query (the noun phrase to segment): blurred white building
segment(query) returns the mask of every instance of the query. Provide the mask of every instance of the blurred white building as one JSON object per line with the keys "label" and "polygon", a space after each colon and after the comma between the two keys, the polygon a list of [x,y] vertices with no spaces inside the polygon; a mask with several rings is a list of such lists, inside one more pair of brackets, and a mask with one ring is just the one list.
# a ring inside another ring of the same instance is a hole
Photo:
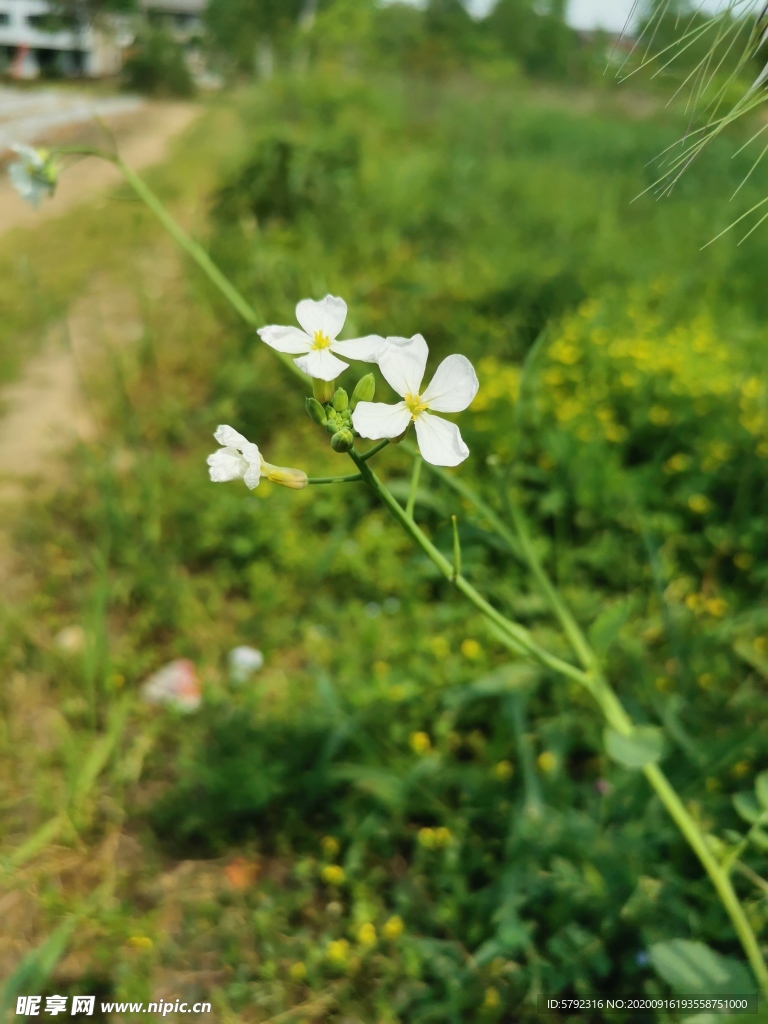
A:
{"label": "blurred white building", "polygon": [[[67,77],[101,77],[115,74],[120,70],[123,49],[131,44],[135,35],[128,18],[118,18],[97,28],[71,15],[54,12],[47,0],[0,0],[0,71],[19,79],[32,79],[47,73]],[[207,0],[140,0],[140,5],[149,19],[167,30],[178,42],[185,44],[200,36],[203,30],[203,14]]]}

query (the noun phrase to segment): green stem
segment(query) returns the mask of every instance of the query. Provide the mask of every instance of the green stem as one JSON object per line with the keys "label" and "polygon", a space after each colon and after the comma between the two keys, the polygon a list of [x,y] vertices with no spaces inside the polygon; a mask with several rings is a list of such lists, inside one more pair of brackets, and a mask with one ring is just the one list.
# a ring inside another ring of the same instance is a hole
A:
{"label": "green stem", "polygon": [[364,463],[386,447],[390,443],[389,439],[385,439],[370,449],[363,453],[356,453]]}
{"label": "green stem", "polygon": [[583,683],[587,680],[586,674],[571,664],[552,655],[537,644],[525,628],[507,618],[489,603],[464,576],[458,575],[455,580],[453,566],[406,513],[394,497],[354,450],[349,453],[367,484],[389,509],[415,541],[425,552],[448,580],[487,618],[525,650],[528,656],[560,673]]}
{"label": "green stem", "polygon": [[[462,483],[443,471],[429,466],[455,490],[474,503],[517,555],[522,552],[586,671],[582,671],[539,647],[525,629],[499,613],[448,561],[431,542],[365,463],[387,444],[386,439],[365,453],[349,452],[360,471],[359,475],[378,496],[439,569],[474,606],[486,616],[509,645],[583,685],[594,695],[609,722],[618,731],[628,735],[634,730],[634,724],[600,671],[598,661],[580,629],[541,566],[521,516],[511,509],[519,537],[515,538],[498,516]],[[764,993],[768,996],[768,971],[755,936],[726,872],[722,870],[707,845],[705,837],[658,766],[649,764],[643,769],[647,778],[706,869],[733,923]],[[116,155],[90,149],[60,151],[97,156],[111,161],[121,172],[127,182],[184,251],[189,255],[243,319],[255,328],[262,318],[218,268],[204,249],[185,232],[142,179]],[[275,352],[286,367],[304,382],[308,380],[287,354]],[[312,482],[351,482],[350,478],[321,478]],[[404,441],[406,451],[412,447]]]}
{"label": "green stem", "polygon": [[710,849],[702,832],[659,767],[655,765],[647,765],[643,770],[646,777],[705,868],[733,924],[764,995],[768,998],[768,970],[757,939],[727,873],[721,867]]}
{"label": "green stem", "polygon": [[[253,327],[258,327],[263,321],[258,312],[240,293],[216,265],[202,246],[191,238],[170,214],[162,202],[136,173],[117,156],[111,157],[102,154],[106,159],[110,159],[121,172],[127,182],[177,243],[196,263],[246,323]],[[296,365],[293,359],[285,353],[274,352],[288,369],[306,383],[310,380]]]}
{"label": "green stem", "polygon": [[[487,617],[504,642],[514,650],[523,649],[527,655],[585,686],[593,695],[609,724],[622,735],[631,735],[636,726],[600,670],[595,656],[574,619],[573,624],[581,640],[581,652],[590,667],[586,672],[551,655],[534,643],[527,630],[503,616],[460,574],[454,579],[453,566],[430,541],[377,477],[354,452],[349,452],[367,484],[441,571],[472,604]],[[652,763],[643,769],[645,776],[706,870],[732,922],[763,992],[768,996],[768,971],[757,940],[728,876],[720,867],[708,846],[704,835],[659,767]],[[526,532],[521,544],[528,557],[532,554],[539,568],[537,578],[548,583],[547,594],[556,596],[556,608],[570,616],[531,548]]]}
{"label": "green stem", "polygon": [[309,478],[307,482],[310,485],[321,485],[360,482],[363,478],[361,474],[354,474],[345,476],[318,478]]}
{"label": "green stem", "polygon": [[416,497],[423,460],[419,455],[414,460],[410,489],[406,507],[406,514],[409,518],[413,518],[413,513],[415,505]]}

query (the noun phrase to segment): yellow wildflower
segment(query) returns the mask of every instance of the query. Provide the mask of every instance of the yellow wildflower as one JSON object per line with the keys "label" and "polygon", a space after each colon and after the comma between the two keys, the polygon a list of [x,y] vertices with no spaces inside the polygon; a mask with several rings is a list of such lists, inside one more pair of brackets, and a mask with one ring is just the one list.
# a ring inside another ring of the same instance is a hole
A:
{"label": "yellow wildflower", "polygon": [[385,923],[382,928],[382,934],[388,941],[394,941],[400,937],[404,930],[404,923],[399,915],[392,915]]}
{"label": "yellow wildflower", "polygon": [[321,878],[327,885],[337,886],[341,885],[345,879],[345,873],[342,867],[332,864],[324,866],[321,872]]}
{"label": "yellow wildflower", "polygon": [[409,738],[409,743],[413,751],[419,755],[426,755],[431,749],[431,740],[428,734],[423,731],[412,732]]}
{"label": "yellow wildflower", "polygon": [[506,781],[511,778],[514,773],[514,767],[510,761],[506,760],[502,760],[495,765],[493,769],[493,773],[498,780],[502,781]]}
{"label": "yellow wildflower", "polygon": [[688,506],[695,514],[704,514],[711,508],[711,502],[705,495],[699,494],[694,494],[688,500]]}
{"label": "yellow wildflower", "polygon": [[332,836],[324,836],[321,841],[322,850],[324,855],[329,858],[333,858],[339,853],[340,845],[337,839]]}
{"label": "yellow wildflower", "polygon": [[288,973],[291,979],[298,982],[304,980],[307,975],[307,968],[305,962],[299,961],[290,965]]}
{"label": "yellow wildflower", "polygon": [[555,754],[550,751],[544,751],[537,757],[537,762],[542,772],[549,773],[553,772],[557,766],[558,760]]}
{"label": "yellow wildflower", "polygon": [[476,640],[469,638],[463,641],[460,648],[462,654],[470,660],[478,660],[482,654],[482,647]]}
{"label": "yellow wildflower", "polygon": [[348,960],[349,948],[349,942],[345,939],[331,940],[326,947],[326,956],[329,961],[337,966],[345,966]]}
{"label": "yellow wildflower", "polygon": [[495,1009],[499,1007],[501,1003],[501,998],[497,989],[493,987],[486,988],[483,1004],[483,1008],[488,1009]]}
{"label": "yellow wildflower", "polygon": [[362,946],[370,947],[376,944],[377,940],[377,935],[375,927],[372,923],[366,922],[360,926],[357,934],[358,940]]}

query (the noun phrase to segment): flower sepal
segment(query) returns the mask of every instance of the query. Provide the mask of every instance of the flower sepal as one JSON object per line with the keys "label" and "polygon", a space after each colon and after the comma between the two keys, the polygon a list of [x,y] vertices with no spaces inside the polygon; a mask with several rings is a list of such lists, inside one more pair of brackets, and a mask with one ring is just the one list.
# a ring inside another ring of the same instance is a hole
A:
{"label": "flower sepal", "polygon": [[313,378],[312,382],[313,388],[313,395],[316,401],[324,405],[328,403],[332,402],[335,390],[335,381],[328,381],[317,378]]}
{"label": "flower sepal", "polygon": [[275,466],[264,461],[261,468],[262,476],[271,482],[288,488],[297,490],[304,489],[308,484],[308,479],[307,475],[304,471],[293,468]]}

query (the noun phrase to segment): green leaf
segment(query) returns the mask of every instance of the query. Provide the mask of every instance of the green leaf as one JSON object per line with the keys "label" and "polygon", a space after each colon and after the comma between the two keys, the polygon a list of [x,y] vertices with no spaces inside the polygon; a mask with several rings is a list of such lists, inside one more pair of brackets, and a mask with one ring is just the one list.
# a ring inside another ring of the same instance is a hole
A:
{"label": "green leaf", "polygon": [[758,775],[755,781],[755,790],[758,801],[764,810],[768,811],[768,771],[764,771]]}
{"label": "green leaf", "polygon": [[732,797],[732,802],[737,812],[744,820],[753,825],[760,821],[762,810],[753,793],[746,791],[735,793]]}
{"label": "green leaf", "polygon": [[78,917],[74,916],[61,923],[40,946],[28,953],[18,965],[11,977],[7,979],[0,995],[0,1019],[5,1019],[17,996],[26,993],[40,992],[46,986],[53,971],[66,952],[78,923]]}
{"label": "green leaf", "polygon": [[760,828],[752,828],[748,834],[749,840],[759,849],[764,852],[768,850],[768,832]]}
{"label": "green leaf", "polygon": [[650,945],[649,953],[651,965],[676,993],[690,995],[747,995],[756,992],[756,985],[748,968],[740,961],[720,954],[702,943],[683,939],[675,939]]}
{"label": "green leaf", "polygon": [[473,700],[491,697],[504,696],[533,687],[541,678],[541,671],[538,667],[519,662],[510,662],[461,687],[457,687],[446,694],[446,703],[454,707]]}
{"label": "green leaf", "polygon": [[663,732],[655,726],[640,726],[635,728],[630,735],[623,735],[608,727],[604,731],[604,743],[607,754],[615,761],[629,768],[638,769],[654,763],[660,760],[664,753],[665,744]]}
{"label": "green leaf", "polygon": [[617,638],[628,616],[629,610],[629,604],[626,600],[611,605],[601,613],[588,630],[588,635],[592,648],[599,657],[604,657]]}
{"label": "green leaf", "polygon": [[333,778],[349,782],[361,791],[371,795],[392,810],[399,811],[405,803],[405,789],[402,778],[394,773],[372,767],[350,764],[338,764],[332,771]]}

